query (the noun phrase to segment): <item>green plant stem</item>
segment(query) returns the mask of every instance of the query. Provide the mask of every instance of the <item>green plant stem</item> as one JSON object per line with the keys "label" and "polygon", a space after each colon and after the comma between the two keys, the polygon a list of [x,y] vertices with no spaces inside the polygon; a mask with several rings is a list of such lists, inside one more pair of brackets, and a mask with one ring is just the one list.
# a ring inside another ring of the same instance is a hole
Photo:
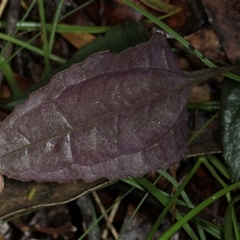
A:
{"label": "green plant stem", "polygon": [[[0,39],[1,39],[12,42],[13,43],[27,49],[36,53],[42,56],[44,56],[44,53],[42,49],[36,47],[29,44],[25,42],[15,38],[2,33],[0,33]],[[51,54],[50,55],[50,59],[60,63],[65,63],[66,61],[66,60],[55,55]]]}
{"label": "green plant stem", "polygon": [[173,227],[172,227],[163,234],[160,239],[162,240],[166,240],[170,238],[173,235],[185,224],[194,217],[200,212],[208,206],[229,192],[234,190],[240,188],[240,182],[237,182],[219,191],[207,199],[196,207],[192,211],[187,214],[181,219],[179,219],[179,221],[175,223]]}

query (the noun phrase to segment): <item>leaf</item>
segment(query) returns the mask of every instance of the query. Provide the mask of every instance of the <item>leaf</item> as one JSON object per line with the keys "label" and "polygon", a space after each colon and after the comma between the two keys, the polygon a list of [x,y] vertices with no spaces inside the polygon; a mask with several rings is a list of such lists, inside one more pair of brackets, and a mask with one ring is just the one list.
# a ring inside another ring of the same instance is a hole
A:
{"label": "leaf", "polygon": [[[64,184],[52,183],[43,183],[39,184],[33,181],[27,182],[22,182],[14,180],[9,178],[4,180],[5,189],[0,195],[0,219],[5,219],[11,216],[28,211],[42,207],[51,206],[66,203],[78,198],[79,197],[90,191],[102,188],[104,186],[115,183],[114,182],[103,180],[105,179],[100,179],[92,183],[86,183],[82,181],[78,181],[76,184],[68,183]],[[210,154],[215,153],[220,151],[218,144],[214,143],[213,136],[217,134],[210,131],[205,131],[199,135],[195,140],[189,147],[189,152],[187,157],[194,157],[205,154]],[[28,194],[32,188],[37,188],[36,192],[32,200],[30,201],[27,200]],[[190,134],[193,135],[194,131]]]}
{"label": "leaf", "polygon": [[[0,215],[0,219],[28,210],[50,205],[55,205],[68,202],[93,189],[100,188],[104,185],[112,183],[113,182],[101,179],[101,181],[98,180],[92,183],[86,183],[82,181],[78,181],[76,184],[72,184],[45,183],[39,184],[33,181],[27,182],[14,181],[13,179],[9,178],[4,181],[5,190],[0,195]],[[145,26],[138,24],[132,22],[113,27],[113,29],[106,33],[104,37],[99,38],[94,42],[88,45],[75,53],[71,59],[61,66],[63,71],[75,62],[79,62],[86,59],[90,55],[95,52],[108,49],[112,52],[118,52],[142,42],[149,40],[150,37],[147,32]],[[29,202],[27,198],[29,192],[33,188],[37,189],[33,199]],[[64,194],[60,193],[64,192]]]}
{"label": "leaf", "polygon": [[221,114],[222,114],[221,120],[222,132],[222,139],[223,155],[226,163],[230,171],[232,179],[235,181],[239,181],[240,177],[240,144],[239,146],[240,138],[239,134],[240,130],[240,120],[239,122],[240,116],[240,83],[229,79],[226,81],[224,81],[222,95],[222,110]]}
{"label": "leaf", "polygon": [[161,168],[165,169],[184,158],[187,152],[186,139],[187,133],[185,104],[194,83],[225,70],[203,70],[192,74],[182,73],[164,36],[157,33],[148,43],[143,43],[118,55],[114,55],[107,51],[96,54],[81,63],[73,65],[68,69],[57,74],[53,77],[48,85],[32,94],[27,101],[18,107],[0,126],[0,173],[12,178],[24,181],[29,180],[43,181],[74,182],[81,179],[89,183],[100,178],[116,179],[125,177],[130,175],[134,177],[141,176],[151,171]]}

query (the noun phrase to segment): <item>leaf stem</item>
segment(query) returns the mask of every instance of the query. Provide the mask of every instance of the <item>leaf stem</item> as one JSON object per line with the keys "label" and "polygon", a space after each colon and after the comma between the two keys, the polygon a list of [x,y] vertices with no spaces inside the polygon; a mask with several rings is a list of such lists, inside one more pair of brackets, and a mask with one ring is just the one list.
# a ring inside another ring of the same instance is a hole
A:
{"label": "leaf stem", "polygon": [[44,8],[44,1],[40,0],[38,0],[39,12],[41,24],[41,28],[43,39],[43,48],[44,56],[43,54],[44,59],[45,71],[45,77],[49,75],[50,71],[50,65],[49,50],[49,46],[46,27],[46,22]]}

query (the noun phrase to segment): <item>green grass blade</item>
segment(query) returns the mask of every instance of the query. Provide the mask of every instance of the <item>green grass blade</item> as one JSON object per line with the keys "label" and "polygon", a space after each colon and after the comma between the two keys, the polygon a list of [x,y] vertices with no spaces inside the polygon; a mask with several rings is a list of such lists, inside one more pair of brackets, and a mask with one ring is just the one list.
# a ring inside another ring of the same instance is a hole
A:
{"label": "green grass blade", "polygon": [[201,240],[206,240],[206,236],[204,230],[201,225],[198,221],[196,221],[196,225],[198,230],[199,236]]}
{"label": "green grass blade", "polygon": [[[224,233],[225,239],[234,239],[239,240],[239,230],[238,225],[235,214],[234,209],[234,204],[238,201],[240,200],[240,194],[230,201],[225,213],[224,220]],[[232,229],[234,225],[235,235],[235,237],[233,237],[233,233]]]}
{"label": "green grass blade", "polygon": [[[136,181],[140,184],[146,189],[160,202],[165,206],[168,203],[169,199],[164,196],[159,189],[155,187],[152,183],[143,177],[139,178],[136,178]],[[189,235],[191,238],[195,240],[198,239],[198,238],[194,232],[189,225],[190,224],[186,224],[183,226],[185,230]],[[178,210],[176,210],[175,216],[178,221],[182,218],[182,216]],[[151,231],[150,230],[149,235],[153,235],[155,233]],[[153,239],[148,237],[147,237],[146,239]],[[160,239],[164,239],[166,238],[162,238]],[[170,211],[171,213],[171,210]]]}
{"label": "green grass blade", "polygon": [[187,108],[190,109],[196,109],[206,111],[212,112],[219,111],[220,109],[220,102],[216,101],[209,101],[207,102],[191,103],[192,102],[188,103],[187,104]]}
{"label": "green grass blade", "polygon": [[163,234],[161,239],[168,239],[173,235],[185,224],[194,217],[200,212],[215,201],[228,193],[232,191],[240,188],[240,182],[237,182],[219,191],[213,195],[197,206],[190,212],[177,222],[176,221],[175,225],[168,230]]}
{"label": "green grass blade", "polygon": [[1,71],[3,71],[3,73],[5,76],[12,91],[14,99],[15,98],[16,98],[20,97],[21,93],[21,92],[15,80],[15,78],[13,74],[12,70],[10,66],[2,56],[1,54],[0,57],[0,65],[4,65],[4,67],[1,67]]}
{"label": "green grass blade", "polygon": [[[171,183],[174,187],[178,188],[180,184],[169,174],[165,171],[161,169],[157,170],[157,172]],[[184,205],[190,208],[193,208],[193,206],[185,191],[184,190],[180,192],[181,196],[186,204]]]}
{"label": "green grass blade", "polygon": [[[223,188],[226,188],[228,186],[221,178],[217,173],[214,168],[210,165],[206,157],[204,156],[200,156],[202,157],[199,157],[206,167],[217,181],[221,184]],[[231,197],[230,193],[227,193],[226,196],[228,201],[232,200],[231,199]]]}
{"label": "green grass blade", "polygon": [[[123,228],[123,229],[119,235],[119,239],[121,239],[121,237],[126,230],[128,226],[131,222],[134,217],[139,209],[142,205],[145,200],[149,194],[148,191],[143,197],[138,205],[129,219]],[[157,176],[159,177],[154,181],[153,185],[157,185],[155,184],[160,180],[161,176]]]}
{"label": "green grass blade", "polygon": [[[21,24],[27,17],[32,9],[36,3],[36,0],[33,0],[31,4],[26,12],[20,22],[16,24],[16,27],[12,35],[10,36],[14,37],[19,30],[19,23]],[[1,52],[3,53],[7,47],[10,42],[7,42],[3,48]],[[5,29],[7,26],[6,22],[4,22],[4,26],[1,28]],[[0,22],[0,29],[1,27],[1,23],[3,22]]]}
{"label": "green grass blade", "polygon": [[49,40],[49,44],[48,51],[49,49],[48,55],[50,55],[51,54],[54,40],[55,37],[57,24],[59,20],[59,18],[61,11],[64,1],[65,0],[60,0],[58,3],[56,11],[54,15],[53,21],[52,24],[52,31],[50,33]]}
{"label": "green grass blade", "polygon": [[[71,25],[62,23],[58,23],[56,26],[55,32],[58,33],[85,33],[100,34],[105,33],[114,27],[112,26],[85,26]],[[25,21],[27,22],[21,22],[17,23],[17,26],[18,30],[27,31],[40,31],[41,29],[41,23],[35,22],[31,22]],[[46,30],[51,33],[53,31],[53,27],[52,24],[46,24]],[[4,22],[0,21],[0,29],[4,29],[6,26],[6,22]]]}
{"label": "green grass blade", "polygon": [[[190,180],[201,164],[203,162],[199,161],[198,161],[189,173],[187,177],[186,177],[181,185],[175,186],[176,188],[177,186],[177,190],[172,197],[167,203],[165,206],[165,207],[155,223],[154,224],[152,228],[147,237],[148,239],[152,239],[153,237],[153,235],[158,228],[162,221],[166,215],[168,211],[171,211],[172,206],[176,200],[179,195],[180,194],[181,194],[184,188]],[[192,203],[189,203],[190,207],[193,207]],[[188,202],[190,201],[188,200],[187,200]]]}
{"label": "green grass blade", "polygon": [[206,155],[207,158],[210,163],[225,177],[229,180],[231,179],[229,172],[229,170],[227,168],[216,156],[212,155]]}
{"label": "green grass blade", "polygon": [[124,179],[121,179],[121,181],[133,187],[145,192],[146,191],[135,179],[131,177],[128,177]]}
{"label": "green grass blade", "polygon": [[85,7],[91,3],[92,3],[96,0],[89,0],[87,1],[81,5],[77,7],[71,11],[70,11],[61,17],[60,20],[61,22],[63,20],[74,13]]}
{"label": "green grass blade", "polygon": [[44,59],[45,73],[45,77],[49,75],[51,66],[50,65],[50,60],[49,55],[50,57],[49,50],[49,45],[47,33],[46,24],[45,14],[44,7],[44,1],[40,0],[38,0],[39,12],[40,19],[41,23],[41,29],[43,41],[43,50],[44,56],[43,54]]}
{"label": "green grass blade", "polygon": [[[14,53],[12,53],[10,57],[6,59],[6,60],[5,62],[0,64],[0,69],[1,69],[6,65],[4,64],[8,64],[17,54],[23,50],[23,47],[19,47]],[[29,44],[32,42],[42,34],[40,33],[39,33],[35,35],[29,40],[26,42]]]}
{"label": "green grass blade", "polygon": [[[42,49],[36,47],[29,44],[25,42],[15,38],[2,33],[0,33],[0,39],[1,39],[12,42],[13,43],[27,49],[36,53],[42,56],[44,56],[44,53]],[[51,54],[50,57],[50,59],[60,63],[65,63],[66,61],[66,60],[55,55]]]}

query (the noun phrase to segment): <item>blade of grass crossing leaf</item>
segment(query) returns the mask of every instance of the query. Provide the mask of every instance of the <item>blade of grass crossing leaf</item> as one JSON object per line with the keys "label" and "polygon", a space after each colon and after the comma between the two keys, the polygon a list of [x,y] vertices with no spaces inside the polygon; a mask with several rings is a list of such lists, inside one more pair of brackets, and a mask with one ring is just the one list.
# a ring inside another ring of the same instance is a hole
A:
{"label": "blade of grass crossing leaf", "polygon": [[49,40],[49,44],[48,51],[49,49],[48,55],[50,55],[52,51],[53,44],[56,32],[56,29],[59,18],[64,0],[60,0],[58,3],[57,8],[55,12],[52,24],[52,32],[51,30]]}
{"label": "blade of grass crossing leaf", "polygon": [[[201,164],[203,162],[199,161],[198,161],[189,173],[187,177],[186,177],[181,185],[175,186],[176,188],[177,186],[177,190],[171,198],[167,203],[164,208],[157,220],[154,224],[152,228],[147,237],[147,239],[152,239],[154,234],[162,222],[168,211],[171,211],[172,206],[175,201],[184,188],[190,180]],[[160,171],[157,171],[161,174],[163,174],[165,175],[161,169]],[[190,201],[189,207],[193,207],[192,203]],[[188,202],[189,204],[189,199]]]}
{"label": "blade of grass crossing leaf", "polygon": [[40,18],[41,24],[41,29],[43,40],[43,45],[44,59],[45,73],[45,77],[49,75],[50,71],[50,63],[49,52],[50,54],[49,48],[49,44],[47,34],[46,23],[44,7],[44,1],[40,0],[38,0],[38,6]]}
{"label": "blade of grass crossing leaf", "polygon": [[[0,39],[4,39],[3,40],[9,41],[15,44],[23,47],[38,54],[42,56],[44,56],[44,51],[41,49],[31,45],[25,42],[20,40],[7,35],[2,33],[0,33]],[[66,61],[66,60],[55,55],[52,54],[48,57],[50,57],[50,59],[60,63],[65,63]]]}
{"label": "blade of grass crossing leaf", "polygon": [[[127,4],[144,15],[145,16],[152,21],[161,28],[169,34],[171,35],[183,45],[190,51],[195,54],[198,58],[208,66],[212,68],[216,67],[216,65],[208,59],[201,53],[192,46],[183,38],[176,32],[172,29],[170,28],[164,23],[148,12],[137,5],[133,3],[129,0],[123,0],[123,2]],[[230,73],[225,73],[223,75],[228,77],[237,81],[240,81],[240,76]]]}
{"label": "blade of grass crossing leaf", "polygon": [[[146,179],[142,177],[140,178],[136,178],[136,181],[140,184],[146,189],[160,202],[165,206],[167,204],[168,200],[159,190],[159,189],[154,186],[153,185],[151,182]],[[189,235],[192,239],[198,239],[198,238],[192,229],[188,224],[187,224],[183,226],[185,230]],[[183,217],[177,209],[176,212],[175,216],[178,221]],[[153,236],[154,232],[149,231],[151,232],[148,234]],[[153,239],[148,237],[145,239]],[[160,239],[164,239],[166,238],[162,238]],[[171,213],[171,210],[170,211]]]}
{"label": "blade of grass crossing leaf", "polygon": [[172,227],[163,234],[159,240],[166,239],[168,239],[176,233],[181,227],[195,216],[204,209],[211,204],[223,196],[227,194],[227,193],[240,188],[240,182],[237,182],[219,191],[211,196],[203,202],[197,206],[190,212],[187,214],[182,218],[175,223],[173,227]]}

